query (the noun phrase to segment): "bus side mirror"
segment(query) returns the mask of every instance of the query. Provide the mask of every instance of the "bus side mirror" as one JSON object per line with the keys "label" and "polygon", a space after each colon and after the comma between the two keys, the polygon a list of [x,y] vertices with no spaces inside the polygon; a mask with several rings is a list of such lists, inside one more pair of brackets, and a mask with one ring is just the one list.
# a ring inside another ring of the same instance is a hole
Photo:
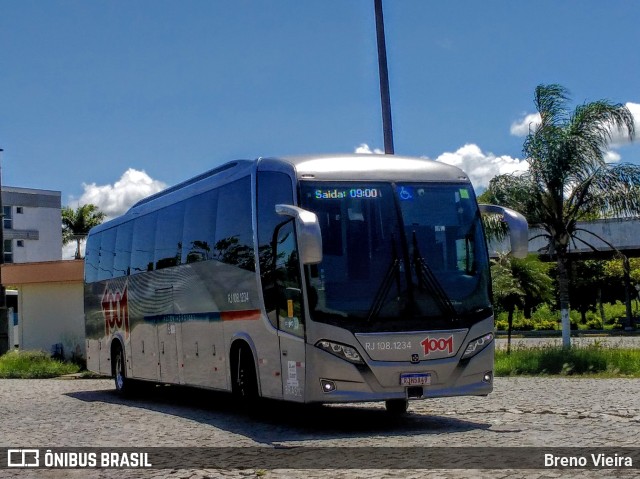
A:
{"label": "bus side mirror", "polygon": [[517,258],[525,258],[528,253],[528,224],[526,218],[519,213],[511,209],[504,207],[495,205],[479,204],[480,212],[484,214],[496,214],[501,215],[503,219],[508,225],[511,248],[512,255]]}
{"label": "bus side mirror", "polygon": [[307,210],[292,205],[280,204],[276,204],[275,209],[277,214],[291,217],[295,219],[300,261],[304,264],[316,264],[322,262],[322,237],[319,222],[316,214]]}

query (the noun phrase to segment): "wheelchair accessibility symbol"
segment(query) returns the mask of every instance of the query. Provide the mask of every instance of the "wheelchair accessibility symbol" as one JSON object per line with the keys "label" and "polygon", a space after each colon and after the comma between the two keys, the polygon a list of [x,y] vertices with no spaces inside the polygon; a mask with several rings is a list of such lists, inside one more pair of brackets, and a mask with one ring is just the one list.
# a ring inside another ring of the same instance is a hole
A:
{"label": "wheelchair accessibility symbol", "polygon": [[413,198],[413,193],[412,188],[401,186],[398,193],[400,199],[405,201],[414,199]]}

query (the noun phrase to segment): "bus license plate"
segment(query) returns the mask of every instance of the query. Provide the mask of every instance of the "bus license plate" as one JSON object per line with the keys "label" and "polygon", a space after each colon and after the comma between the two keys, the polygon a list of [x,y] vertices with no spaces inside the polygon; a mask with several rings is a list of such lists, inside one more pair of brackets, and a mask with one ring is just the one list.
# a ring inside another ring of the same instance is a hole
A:
{"label": "bus license plate", "polygon": [[403,386],[422,386],[431,384],[431,373],[407,373],[405,374],[401,374],[400,379],[400,384]]}

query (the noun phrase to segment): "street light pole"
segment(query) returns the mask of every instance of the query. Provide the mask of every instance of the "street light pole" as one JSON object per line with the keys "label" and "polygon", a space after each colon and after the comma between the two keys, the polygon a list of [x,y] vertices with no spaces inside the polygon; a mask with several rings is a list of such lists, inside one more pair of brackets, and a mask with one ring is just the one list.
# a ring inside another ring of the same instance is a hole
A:
{"label": "street light pole", "polygon": [[374,0],[378,56],[381,101],[384,139],[384,149],[386,154],[394,154],[393,134],[391,112],[389,85],[384,24],[382,5],[382,0]]}
{"label": "street light pole", "polygon": [[8,317],[6,305],[6,293],[4,285],[2,281],[2,269],[5,262],[4,253],[4,205],[2,199],[2,154],[4,150],[0,147],[0,355],[4,354],[9,349],[9,330]]}

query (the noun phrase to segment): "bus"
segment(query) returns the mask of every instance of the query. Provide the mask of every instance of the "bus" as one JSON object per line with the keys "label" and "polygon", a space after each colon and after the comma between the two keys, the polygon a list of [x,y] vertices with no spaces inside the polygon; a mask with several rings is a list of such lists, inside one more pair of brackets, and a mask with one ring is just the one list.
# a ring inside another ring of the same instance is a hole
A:
{"label": "bus", "polygon": [[200,387],[230,392],[241,399],[268,398],[305,403],[385,401],[388,411],[406,412],[408,400],[461,395],[486,395],[493,390],[494,325],[488,252],[481,220],[481,209],[502,214],[509,226],[512,254],[527,254],[527,222],[520,214],[495,206],[478,206],[470,179],[456,167],[429,160],[399,156],[347,155],[290,157],[232,161],[140,201],[121,216],[93,228],[87,238],[85,264],[85,307],[87,368],[94,372],[115,377],[115,389],[123,394],[142,381]]}

